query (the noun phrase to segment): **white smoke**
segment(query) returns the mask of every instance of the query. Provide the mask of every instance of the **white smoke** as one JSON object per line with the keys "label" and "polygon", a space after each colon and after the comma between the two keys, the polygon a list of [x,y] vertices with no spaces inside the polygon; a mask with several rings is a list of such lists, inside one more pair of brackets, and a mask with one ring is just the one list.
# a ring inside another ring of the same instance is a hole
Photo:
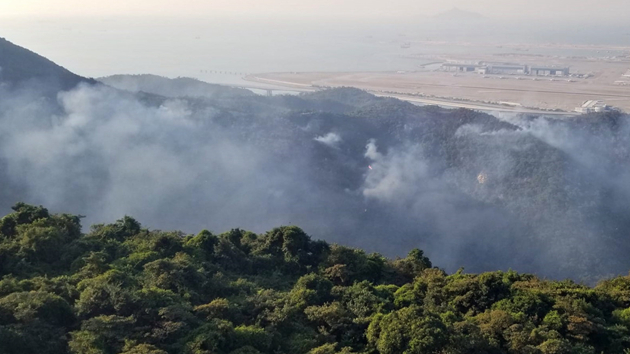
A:
{"label": "white smoke", "polygon": [[[271,156],[250,144],[241,144],[230,136],[233,132],[211,122],[195,119],[186,101],[177,99],[167,100],[158,107],[145,106],[134,97],[106,87],[82,86],[58,96],[62,112],[56,112],[43,104],[23,104],[28,100],[21,95],[10,100],[4,100],[5,108],[0,110],[0,159],[6,161],[6,173],[13,182],[24,187],[28,194],[22,197],[27,202],[45,205],[53,210],[61,210],[88,215],[87,223],[112,221],[126,214],[135,216],[155,226],[193,230],[214,225],[223,229],[238,226],[264,229],[285,222],[271,217],[265,218],[267,207],[253,204],[252,200],[264,200],[279,208],[284,208],[280,197],[289,178],[286,169],[262,173]],[[203,225],[200,214],[211,215],[217,219],[209,225]],[[183,213],[191,215],[190,220],[181,221]],[[244,215],[233,213],[241,207]]]}
{"label": "white smoke", "polygon": [[[464,264],[475,270],[490,270],[502,266],[551,274],[572,274],[573,269],[557,270],[577,256],[587,268],[609,259],[601,256],[614,249],[598,236],[612,233],[599,223],[606,214],[591,213],[599,205],[608,205],[612,214],[629,210],[630,188],[629,148],[630,128],[623,124],[615,134],[577,129],[575,125],[543,119],[518,121],[521,130],[510,130],[503,125],[485,124],[483,119],[462,125],[439,137],[417,134],[411,121],[399,137],[377,133],[370,124],[348,127],[315,115],[300,122],[310,128],[306,129],[278,113],[289,111],[275,106],[261,112],[267,103],[238,111],[240,101],[201,102],[190,99],[161,99],[149,104],[130,94],[100,86],[84,86],[60,94],[56,103],[27,92],[10,92],[0,86],[0,180],[7,186],[0,191],[0,201],[5,209],[17,201],[44,205],[53,211],[87,215],[86,224],[112,221],[128,213],[150,227],[196,232],[206,227],[219,232],[236,226],[261,232],[279,225],[297,224],[316,237],[399,256],[413,247],[425,248],[435,263],[452,270]],[[601,269],[619,269],[623,267],[606,264]],[[320,143],[335,149],[313,149]],[[380,141],[371,140],[365,145],[366,136],[378,137]],[[612,191],[608,194],[600,192],[602,185]],[[441,131],[418,123],[419,128]]]}
{"label": "white smoke", "polygon": [[420,184],[426,183],[428,172],[428,167],[423,160],[422,149],[418,146],[411,146],[402,151],[394,150],[385,155],[379,152],[375,141],[371,140],[366,147],[365,157],[371,160],[371,164],[372,168],[366,177],[363,193],[365,197],[378,199],[389,202],[407,198],[414,195]]}
{"label": "white smoke", "polygon": [[331,132],[323,136],[316,137],[314,140],[319,142],[330,147],[337,148],[340,142],[341,144],[342,140],[342,139],[338,134]]}

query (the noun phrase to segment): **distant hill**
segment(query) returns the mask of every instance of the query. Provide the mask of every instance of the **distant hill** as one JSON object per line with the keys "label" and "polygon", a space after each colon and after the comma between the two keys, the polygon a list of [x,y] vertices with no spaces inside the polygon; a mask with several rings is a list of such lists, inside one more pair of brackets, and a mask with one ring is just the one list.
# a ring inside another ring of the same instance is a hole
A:
{"label": "distant hill", "polygon": [[31,83],[36,82],[42,84],[46,89],[61,90],[71,89],[81,82],[96,83],[94,80],[82,77],[73,73],[49,60],[33,52],[12,43],[3,38],[0,38],[0,83],[8,83],[12,85],[19,85],[27,82]]}
{"label": "distant hill", "polygon": [[[421,107],[392,98],[380,98],[357,89],[342,88],[292,96],[263,97],[238,89],[208,84],[192,79],[170,79],[152,75],[120,76],[101,79],[111,87],[67,93],[65,100],[37,100],[30,90],[0,97],[0,210],[19,200],[45,201],[56,210],[80,211],[97,224],[116,214],[138,215],[160,229],[183,228],[185,232],[203,229],[226,230],[236,226],[261,231],[277,225],[298,225],[327,241],[359,247],[394,257],[420,246],[440,265],[451,272],[464,265],[469,272],[511,268],[556,278],[570,277],[593,283],[608,276],[627,273],[630,268],[630,216],[630,117],[617,112],[557,120],[534,117],[497,117],[465,109],[451,110],[433,106]],[[17,254],[13,267],[29,271],[19,257],[55,247],[44,248],[28,243],[33,238],[56,246],[55,235],[38,222],[37,233],[28,231],[23,241],[10,241],[18,251],[0,245],[0,269],[7,269],[5,255]],[[38,64],[23,60],[23,74],[15,80],[28,80],[45,67],[56,72],[38,77],[77,77],[20,47],[11,57],[39,58]],[[222,249],[218,254],[239,257],[252,251],[246,243]],[[85,243],[97,268],[87,267],[85,275],[100,267],[100,251]],[[157,261],[149,251],[145,256],[129,258],[131,268],[140,269],[138,261]],[[331,273],[336,277],[356,270],[342,267]],[[36,261],[59,257],[34,253]],[[181,253],[166,241],[165,245],[173,255]],[[112,234],[109,230],[98,237],[108,242]],[[0,319],[5,316],[0,302]],[[183,98],[171,101],[164,96]],[[307,354],[293,350],[286,353]]]}
{"label": "distant hill", "polygon": [[447,11],[436,15],[434,18],[438,20],[449,21],[480,21],[486,19],[486,17],[478,13],[459,9],[460,8],[454,8]]}
{"label": "distant hill", "polygon": [[233,88],[215,84],[211,84],[192,78],[178,78],[172,79],[155,75],[143,74],[145,75],[115,75],[98,79],[100,82],[118,89],[134,92],[144,92],[169,97],[209,97],[213,98],[224,97],[250,97],[256,95],[249,90]]}

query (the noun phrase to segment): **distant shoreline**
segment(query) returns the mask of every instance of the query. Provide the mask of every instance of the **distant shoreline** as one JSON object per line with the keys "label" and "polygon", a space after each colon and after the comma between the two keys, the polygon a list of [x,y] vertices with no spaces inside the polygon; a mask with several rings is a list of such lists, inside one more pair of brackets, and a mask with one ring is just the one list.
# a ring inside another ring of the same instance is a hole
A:
{"label": "distant shoreline", "polygon": [[[522,107],[511,107],[503,105],[499,105],[480,102],[468,102],[455,99],[433,98],[427,98],[409,95],[404,93],[388,93],[356,87],[364,90],[379,97],[386,97],[395,98],[415,104],[430,105],[435,105],[450,108],[463,108],[487,112],[500,112],[513,113],[534,114],[560,116],[577,116],[576,112],[561,111],[563,112],[540,110]],[[282,87],[277,90],[304,92],[312,92],[322,88],[310,85],[285,81],[261,78],[254,75],[250,75],[243,78],[244,80],[257,83],[273,82]]]}

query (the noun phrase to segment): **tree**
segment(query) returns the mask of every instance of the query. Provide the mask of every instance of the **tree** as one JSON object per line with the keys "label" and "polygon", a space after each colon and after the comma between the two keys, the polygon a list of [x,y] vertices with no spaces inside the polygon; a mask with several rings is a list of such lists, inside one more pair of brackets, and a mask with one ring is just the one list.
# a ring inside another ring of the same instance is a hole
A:
{"label": "tree", "polygon": [[13,206],[14,213],[8,215],[1,219],[0,220],[0,236],[8,237],[9,238],[15,236],[17,226],[25,224],[29,224],[40,219],[44,219],[49,217],[49,213],[47,209],[41,206],[38,207],[19,202]]}
{"label": "tree", "polygon": [[135,283],[130,275],[118,270],[111,270],[94,278],[90,278],[80,281],[77,287],[81,293],[75,306],[79,315],[86,318],[101,315],[117,315],[128,316],[133,312],[133,290]]}
{"label": "tree", "polygon": [[368,340],[380,353],[385,354],[405,353],[414,354],[434,353],[445,347],[449,339],[446,327],[439,318],[429,314],[422,314],[422,312],[418,307],[412,306],[396,311],[384,316],[379,316],[374,319],[368,330]]}
{"label": "tree", "polygon": [[316,274],[313,273],[300,277],[291,291],[289,295],[289,300],[292,306],[296,306],[298,308],[304,308],[310,305],[321,305],[332,299],[331,295],[332,283],[328,280]]}
{"label": "tree", "polygon": [[125,346],[120,354],[167,354],[167,352],[160,349],[152,345],[146,344],[136,344],[133,342],[128,342]]}
{"label": "tree", "polygon": [[16,322],[26,324],[32,323],[36,321],[42,321],[54,326],[67,327],[71,326],[75,322],[75,317],[69,304],[62,298],[56,295],[46,292],[40,291],[33,291],[31,292],[17,292],[0,299],[0,310],[4,315],[4,323]]}
{"label": "tree", "polygon": [[186,241],[185,245],[192,250],[193,254],[194,253],[198,252],[197,256],[199,256],[204,260],[211,260],[214,255],[215,249],[219,241],[218,237],[215,236],[207,230],[202,230],[200,233]]}
{"label": "tree", "polygon": [[134,325],[134,321],[132,317],[111,316],[98,316],[82,322],[80,330],[71,333],[71,339],[68,344],[72,353],[79,354],[109,354],[120,353],[133,332]]}
{"label": "tree", "polygon": [[425,256],[423,251],[418,249],[412,249],[406,258],[398,260],[394,262],[394,267],[397,271],[400,274],[407,278],[409,281],[421,274],[424,270],[432,267],[432,264],[429,259]]}

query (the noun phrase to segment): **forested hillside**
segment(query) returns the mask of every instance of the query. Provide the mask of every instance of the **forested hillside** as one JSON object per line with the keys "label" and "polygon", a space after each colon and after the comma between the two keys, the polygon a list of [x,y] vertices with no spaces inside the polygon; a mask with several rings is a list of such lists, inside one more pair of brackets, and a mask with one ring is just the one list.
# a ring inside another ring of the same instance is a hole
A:
{"label": "forested hillside", "polygon": [[192,232],[204,228],[221,231],[237,226],[260,233],[277,225],[295,224],[319,238],[385,254],[390,257],[404,256],[410,248],[423,248],[432,259],[451,272],[462,266],[473,272],[514,269],[559,279],[568,277],[593,284],[603,278],[628,272],[630,244],[625,241],[630,231],[630,121],[625,114],[609,113],[565,120],[536,117],[496,117],[478,112],[417,106],[393,99],[379,98],[357,89],[334,89],[298,96],[263,97],[213,86],[209,92],[201,82],[184,91],[185,80],[157,79],[165,92],[182,92],[182,97],[165,97],[150,93],[132,93],[96,85],[60,92],[56,100],[43,101],[35,94],[0,88],[0,179],[0,209],[6,213],[18,201],[47,205],[51,210],[85,214],[90,225],[132,214],[154,227]]}
{"label": "forested hillside", "polygon": [[217,235],[205,230],[196,235],[146,229],[130,216],[108,225],[94,225],[88,234],[81,234],[80,217],[66,214],[51,215],[47,209],[19,203],[0,223],[0,354],[101,354],[135,353],[255,354],[260,353],[312,354],[537,353],[542,354],[579,353],[626,353],[630,345],[630,276],[604,281],[592,288],[569,281],[550,281],[512,271],[469,274],[461,270],[451,275],[438,268],[418,249],[411,250],[406,258],[391,260],[381,255],[312,239],[296,226],[282,226],[261,235],[238,229]]}
{"label": "forested hillside", "polygon": [[624,113],[612,112],[565,119],[487,114],[463,109],[452,110],[431,106],[420,106],[350,88],[331,89],[297,96],[261,97],[245,90],[217,86],[186,78],[172,79],[148,75],[122,75],[102,79],[116,88],[84,79],[27,50],[4,41],[0,43],[0,201],[0,214],[8,213],[18,201],[47,206],[52,211],[86,215],[85,224],[96,224],[132,215],[155,228],[195,232],[204,228],[221,231],[238,227],[260,233],[279,225],[298,225],[314,237],[394,257],[403,256],[411,249],[422,248],[433,261],[451,273],[463,266],[471,272],[513,269],[555,279],[569,278],[592,285],[605,278],[626,274],[630,268],[628,236],[630,232],[630,117]]}

